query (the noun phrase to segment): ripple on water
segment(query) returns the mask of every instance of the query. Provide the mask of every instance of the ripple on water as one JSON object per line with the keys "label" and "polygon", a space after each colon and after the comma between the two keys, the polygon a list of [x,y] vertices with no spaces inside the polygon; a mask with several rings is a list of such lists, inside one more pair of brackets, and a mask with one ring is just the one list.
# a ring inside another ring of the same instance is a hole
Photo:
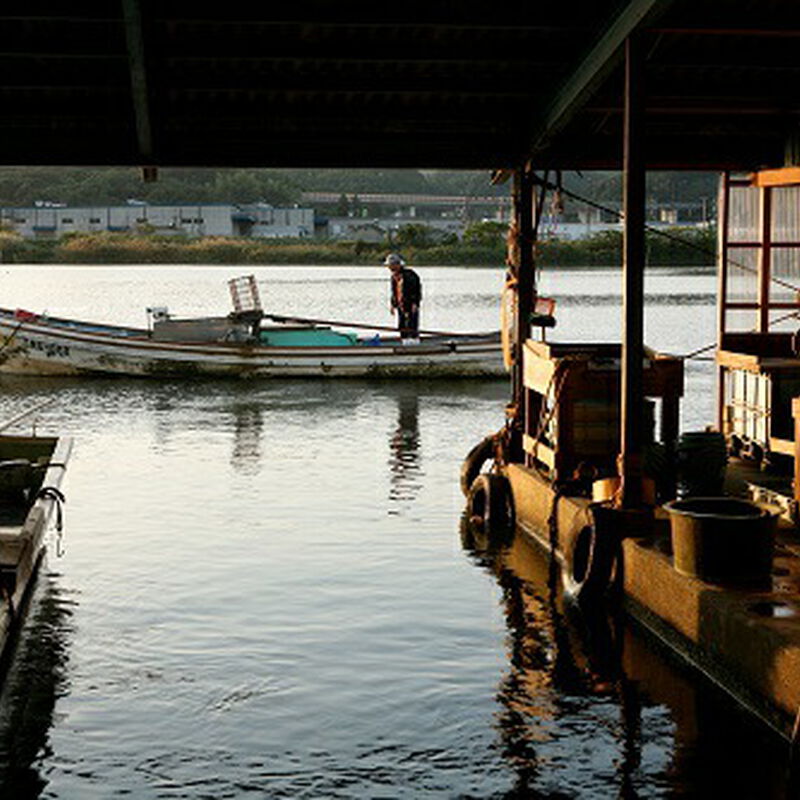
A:
{"label": "ripple on water", "polygon": [[[508,382],[27,380],[4,379],[0,405],[12,410],[18,397],[60,398],[39,424],[75,434],[77,444],[67,477],[66,555],[41,583],[0,703],[0,796],[87,800],[125,794],[135,798],[352,797],[668,797],[679,791],[714,796],[706,765],[716,764],[715,787],[780,787],[781,760],[722,703],[633,639],[624,639],[630,679],[624,689],[597,680],[577,633],[548,592],[547,571],[523,553],[458,539],[464,502],[458,487],[458,468],[471,445],[503,424]],[[89,318],[106,297],[109,321],[138,322],[146,306],[162,301],[181,313],[216,313],[227,300],[224,283],[231,268],[63,268],[59,314]],[[358,314],[387,323],[385,270],[255,268],[272,309],[333,319]],[[681,274],[679,286],[660,274],[647,319],[649,346],[687,353],[714,340],[713,277]],[[446,329],[496,329],[502,270],[426,270],[425,322]],[[550,275],[545,290],[565,299],[555,340],[619,340],[615,275],[601,271]],[[4,273],[4,291],[20,307],[40,308],[53,302],[53,270],[15,268]],[[688,364],[687,391],[710,403],[713,368]],[[692,425],[704,422],[701,402],[688,409]],[[748,759],[732,759],[737,739],[747,743]]]}

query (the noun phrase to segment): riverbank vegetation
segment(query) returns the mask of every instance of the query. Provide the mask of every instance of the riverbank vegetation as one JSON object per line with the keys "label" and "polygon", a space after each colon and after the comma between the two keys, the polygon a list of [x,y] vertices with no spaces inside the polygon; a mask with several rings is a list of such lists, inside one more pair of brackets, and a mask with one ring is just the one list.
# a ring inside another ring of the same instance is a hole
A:
{"label": "riverbank vegetation", "polygon": [[[487,211],[467,204],[468,198],[508,196],[510,185],[492,185],[486,171],[388,170],[161,169],[156,183],[142,183],[138,170],[128,168],[1,167],[0,172],[0,207],[26,206],[44,202],[66,207],[137,202],[157,203],[269,203],[280,207],[303,202],[303,192],[326,192],[340,201],[314,208],[320,217],[340,214],[366,220],[382,215],[397,219],[396,208],[371,206],[364,198],[369,194],[463,197],[460,220],[466,225],[462,239],[436,231],[432,215],[441,214],[441,209],[423,204],[415,209],[416,221],[395,228],[381,241],[322,239],[276,239],[164,236],[141,230],[134,232],[70,233],[59,239],[22,239],[13,232],[0,230],[0,261],[11,263],[134,264],[138,263],[275,265],[296,264],[377,264],[389,250],[401,250],[410,263],[422,265],[457,265],[504,266],[506,225],[488,220],[482,215]],[[537,261],[544,266],[607,266],[621,263],[621,233],[613,231],[598,232],[579,241],[547,236],[538,246]],[[681,217],[698,221],[712,219],[716,177],[711,173],[649,173],[647,182],[648,204],[694,205],[704,210],[700,217]],[[712,228],[687,227],[670,230],[670,237],[647,234],[647,264],[705,266],[714,264],[715,236]],[[565,221],[576,221],[581,204],[572,198],[579,195],[610,206],[605,218],[613,219],[621,194],[620,173],[594,172],[584,174],[564,173]]]}
{"label": "riverbank vegetation", "polygon": [[[391,242],[291,239],[265,239],[209,237],[197,238],[109,233],[69,234],[58,239],[27,240],[11,232],[0,231],[0,259],[3,263],[128,264],[343,265],[378,265],[389,250],[400,250],[409,263],[418,265],[505,266],[505,226],[494,223],[479,223],[468,228],[462,241],[453,237],[438,241],[421,230],[423,226],[407,226],[413,230],[400,230]],[[675,228],[661,233],[649,232],[647,236],[647,265],[652,266],[710,266],[714,265],[715,233],[712,228]],[[622,237],[618,231],[603,231],[579,240],[545,239],[537,247],[537,262],[543,266],[609,266],[621,264]]]}

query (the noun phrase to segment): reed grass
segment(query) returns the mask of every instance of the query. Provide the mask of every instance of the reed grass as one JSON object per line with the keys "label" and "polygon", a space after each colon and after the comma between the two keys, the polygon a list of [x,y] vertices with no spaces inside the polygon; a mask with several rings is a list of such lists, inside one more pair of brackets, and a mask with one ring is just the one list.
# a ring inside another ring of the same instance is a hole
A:
{"label": "reed grass", "polygon": [[[358,241],[278,239],[252,239],[213,237],[191,239],[187,237],[107,233],[69,234],[57,240],[26,240],[13,233],[0,231],[0,259],[5,263],[126,264],[339,265],[378,265],[391,247],[387,244]],[[621,264],[622,238],[617,231],[604,231],[580,240],[544,240],[537,245],[537,263],[544,266],[612,266]],[[715,234],[713,230],[675,229],[672,234],[686,242],[682,243],[651,233],[647,234],[647,264],[653,266],[710,266],[714,264]],[[505,244],[499,240],[495,243],[472,244],[463,242],[404,247],[403,253],[408,263],[421,265],[496,266],[503,269],[505,262]]]}

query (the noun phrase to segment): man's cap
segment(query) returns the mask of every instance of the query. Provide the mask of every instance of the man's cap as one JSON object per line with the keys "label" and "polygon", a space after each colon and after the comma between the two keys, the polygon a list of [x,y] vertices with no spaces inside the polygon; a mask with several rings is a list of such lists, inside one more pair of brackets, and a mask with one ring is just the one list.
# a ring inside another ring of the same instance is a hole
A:
{"label": "man's cap", "polygon": [[405,262],[403,258],[398,254],[396,253],[392,253],[387,255],[384,261],[384,266],[404,266]]}

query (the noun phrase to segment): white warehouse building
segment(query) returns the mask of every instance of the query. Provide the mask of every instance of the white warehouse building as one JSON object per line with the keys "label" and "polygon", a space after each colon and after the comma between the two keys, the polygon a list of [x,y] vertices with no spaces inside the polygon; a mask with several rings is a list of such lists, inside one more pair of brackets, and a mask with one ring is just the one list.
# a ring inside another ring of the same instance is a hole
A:
{"label": "white warehouse building", "polygon": [[306,238],[314,235],[314,210],[306,208],[276,208],[264,203],[243,205],[221,204],[156,205],[131,200],[126,205],[112,206],[73,207],[50,203],[38,203],[30,207],[0,207],[0,226],[13,230],[26,238],[57,238],[65,234],[75,232],[89,233],[110,232],[172,235],[271,238]]}

